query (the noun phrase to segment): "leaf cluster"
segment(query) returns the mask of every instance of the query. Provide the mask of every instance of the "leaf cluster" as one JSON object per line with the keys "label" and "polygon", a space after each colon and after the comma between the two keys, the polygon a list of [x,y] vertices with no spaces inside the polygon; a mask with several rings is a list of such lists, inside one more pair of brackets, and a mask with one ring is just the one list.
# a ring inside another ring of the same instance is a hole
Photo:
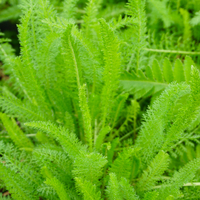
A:
{"label": "leaf cluster", "polygon": [[[15,56],[11,47],[5,39],[0,40],[0,54],[4,70],[8,72],[10,84],[1,87],[0,100],[1,111],[0,116],[2,130],[0,144],[0,179],[11,196],[0,199],[28,200],[48,199],[57,200],[80,200],[84,199],[103,200],[150,200],[191,199],[200,194],[194,185],[199,186],[200,177],[198,172],[200,166],[199,149],[198,143],[200,138],[198,134],[200,121],[199,115],[200,89],[200,73],[194,62],[188,55],[184,61],[177,59],[173,62],[166,58],[152,61],[144,52],[148,44],[147,33],[146,1],[140,0],[129,0],[124,17],[120,17],[109,22],[99,17],[102,1],[98,0],[88,0],[84,13],[82,25],[76,23],[76,1],[67,1],[63,3],[64,13],[58,12],[48,0],[23,0],[20,5],[22,15],[18,26],[20,45],[20,56]],[[151,103],[141,119],[141,114],[144,110],[142,102],[151,97]],[[189,157],[175,166],[174,157],[179,158],[185,155]],[[152,5],[164,6],[165,1],[151,0]],[[183,152],[184,148],[190,152],[195,149],[195,156],[188,156],[189,152]],[[165,18],[168,10],[161,10],[161,17]],[[188,17],[185,10],[181,10],[186,22]],[[169,27],[171,22],[163,19],[165,26]],[[190,32],[185,30],[185,41]],[[147,58],[150,65],[144,64]],[[125,37],[132,32],[131,36]]]}

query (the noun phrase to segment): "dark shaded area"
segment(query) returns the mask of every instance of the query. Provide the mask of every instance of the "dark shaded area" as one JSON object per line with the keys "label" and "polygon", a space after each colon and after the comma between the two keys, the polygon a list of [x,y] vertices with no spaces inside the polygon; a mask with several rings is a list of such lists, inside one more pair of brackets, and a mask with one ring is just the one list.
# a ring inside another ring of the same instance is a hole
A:
{"label": "dark shaded area", "polygon": [[5,38],[7,38],[11,39],[11,42],[10,43],[15,50],[15,52],[18,56],[20,51],[19,45],[19,41],[17,35],[18,35],[18,31],[17,27],[18,21],[6,21],[1,23],[0,24],[0,31],[4,33],[5,34]]}

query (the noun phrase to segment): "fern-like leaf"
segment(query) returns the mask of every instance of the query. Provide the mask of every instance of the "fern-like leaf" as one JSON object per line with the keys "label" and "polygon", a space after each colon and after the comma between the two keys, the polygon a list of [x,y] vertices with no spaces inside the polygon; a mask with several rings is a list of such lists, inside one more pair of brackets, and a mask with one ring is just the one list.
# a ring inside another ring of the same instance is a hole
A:
{"label": "fern-like leaf", "polygon": [[[131,68],[135,68],[136,74],[137,74],[139,69],[143,66],[141,65],[143,57],[142,54],[142,50],[146,45],[146,17],[145,8],[146,0],[129,0],[127,6],[127,14],[131,16],[132,22],[134,25],[135,26],[131,26],[131,35],[133,35],[131,38],[131,43],[133,43],[133,48],[131,45],[131,52],[133,52],[129,60],[129,62],[127,66],[127,70],[128,72]],[[133,66],[133,61],[134,57],[136,61]]]}
{"label": "fern-like leaf", "polygon": [[111,129],[109,126],[107,126],[103,128],[99,133],[96,139],[95,144],[95,148],[97,151],[100,150],[101,146],[103,143],[104,137],[105,139],[106,134],[108,134]]}
{"label": "fern-like leaf", "polygon": [[188,84],[190,80],[191,66],[191,64],[195,65],[194,64],[190,57],[186,57],[185,61],[183,66],[179,59],[175,63],[174,69],[172,71],[172,66],[167,57],[164,61],[162,69],[156,60],[155,62],[154,60],[152,67],[147,67],[146,69],[146,73],[140,70],[137,75],[134,72],[130,73],[126,72],[122,74],[120,83],[123,89],[128,92],[134,94],[135,98],[138,99],[144,96],[145,97],[155,94],[164,90],[168,85],[170,83],[174,81],[181,82],[186,81]]}
{"label": "fern-like leaf", "polygon": [[159,199],[164,199],[168,197],[169,195],[173,195],[175,196],[179,194],[179,189],[186,183],[190,181],[194,178],[196,172],[200,167],[200,160],[199,158],[191,161],[180,169],[179,172],[175,172],[175,173],[172,179],[162,186],[159,192]]}
{"label": "fern-like leaf", "polygon": [[14,145],[6,145],[2,142],[0,142],[0,153],[2,156],[0,159],[0,173],[1,181],[2,179],[5,183],[9,191],[12,195],[13,198],[17,200],[35,200],[39,198],[38,192],[34,189],[40,186],[42,180],[41,176],[38,175],[38,169],[35,165],[34,162],[31,161],[30,156],[26,155],[26,153],[17,151],[13,146]]}
{"label": "fern-like leaf", "polygon": [[120,183],[120,188],[122,193],[123,199],[130,200],[139,200],[139,198],[136,193],[136,192],[132,186],[130,184],[126,178],[122,177],[120,182],[119,185]]}
{"label": "fern-like leaf", "polygon": [[4,87],[2,90],[3,95],[1,96],[0,97],[0,104],[4,112],[23,121],[32,120],[41,120],[43,121],[45,119],[44,114],[39,111],[37,106],[34,105],[29,102],[30,103],[24,103],[14,95],[6,88]]}
{"label": "fern-like leaf", "polygon": [[70,198],[65,189],[64,185],[56,178],[51,174],[47,168],[48,167],[43,167],[42,172],[46,177],[46,181],[44,182],[48,185],[49,185],[55,189],[60,199],[61,200],[70,200]]}
{"label": "fern-like leaf", "polygon": [[82,73],[82,69],[80,63],[77,46],[73,37],[71,33],[73,26],[69,24],[64,33],[62,39],[62,52],[64,63],[63,75],[65,76],[64,80],[65,80],[69,90],[77,96],[76,98],[78,99],[78,93],[77,88],[80,88],[82,84],[82,79],[81,81]]}
{"label": "fern-like leaf", "polygon": [[131,157],[139,150],[137,149],[127,149],[125,150],[121,153],[118,154],[118,156],[112,165],[111,164],[110,172],[115,173],[116,177],[117,175],[118,180],[120,180],[122,176],[123,177],[129,180],[130,179],[132,162]]}
{"label": "fern-like leaf", "polygon": [[100,154],[94,152],[90,153],[88,153],[87,148],[80,143],[74,134],[70,134],[66,129],[62,127],[58,127],[55,125],[49,122],[29,122],[31,123],[26,123],[26,125],[42,131],[45,132],[50,135],[54,138],[58,140],[62,146],[64,150],[74,162],[74,167],[73,171],[74,177],[80,177],[87,180],[92,182],[93,183],[98,183],[99,179],[102,175],[102,170],[105,165],[107,162],[105,158]]}
{"label": "fern-like leaf", "polygon": [[72,169],[72,163],[71,161],[66,155],[63,151],[62,148],[51,145],[44,145],[33,150],[33,157],[36,161],[37,165],[41,167],[41,168],[44,166],[48,166],[48,169],[52,174],[54,176],[60,181],[65,184],[71,185],[72,181],[72,177],[71,173]]}
{"label": "fern-like leaf", "polygon": [[163,151],[160,151],[153,160],[148,167],[143,173],[137,185],[139,191],[144,190],[148,190],[152,188],[159,179],[159,175],[160,177],[168,167],[169,163],[169,155]]}
{"label": "fern-like leaf", "polygon": [[59,141],[63,148],[69,156],[71,159],[75,159],[77,157],[82,155],[82,153],[86,153],[87,152],[85,147],[81,144],[73,133],[69,133],[64,127],[59,127],[52,123],[48,122],[32,122],[24,124],[44,132],[48,134],[50,136]]}
{"label": "fern-like leaf", "polygon": [[92,133],[91,118],[89,109],[86,97],[86,85],[84,85],[79,88],[79,103],[82,113],[85,133],[85,137],[87,142],[89,146],[90,151],[92,151],[93,147],[93,137]]}
{"label": "fern-like leaf", "polygon": [[136,146],[138,147],[142,147],[143,149],[139,152],[144,156],[141,156],[142,162],[142,164],[146,163],[150,164],[149,162],[151,161],[156,154],[155,153],[160,150],[162,146],[165,141],[165,136],[164,131],[169,125],[169,121],[171,121],[171,115],[173,107],[177,104],[178,99],[187,94],[189,94],[190,91],[188,85],[184,84],[171,84],[154,103],[151,109],[146,112],[148,113],[144,116],[145,122],[142,126],[141,130],[138,137],[136,141]]}
{"label": "fern-like leaf", "polygon": [[113,99],[115,94],[118,87],[118,83],[120,72],[120,55],[118,52],[119,46],[119,42],[113,31],[105,21],[105,20],[102,19],[98,22],[100,22],[102,41],[103,39],[103,49],[105,65],[103,75],[104,85],[102,91],[101,97],[102,103],[102,127],[104,127],[106,123],[106,120],[110,111],[110,107],[112,103],[112,99]]}
{"label": "fern-like leaf", "polygon": [[16,122],[13,118],[11,119],[5,114],[4,113],[0,113],[0,118],[9,135],[15,144],[20,148],[33,148],[34,146],[30,139],[29,140],[26,136],[18,126]]}
{"label": "fern-like leaf", "polygon": [[109,176],[109,180],[106,192],[107,195],[109,200],[114,200],[112,199],[119,200],[123,200],[122,196],[121,196],[119,183],[117,179],[117,177],[114,173],[110,173]]}
{"label": "fern-like leaf", "polygon": [[120,181],[118,180],[116,175],[114,174],[116,173],[110,173],[109,175],[109,179],[108,186],[106,190],[106,194],[107,194],[109,200],[115,199],[116,200],[124,200],[122,199],[131,200],[139,200],[139,197],[137,196],[135,191],[133,187],[131,186],[126,178],[122,177]]}
{"label": "fern-like leaf", "polygon": [[149,192],[145,193],[144,198],[141,200],[157,200],[157,198],[159,194],[158,192],[154,191],[153,192]]}
{"label": "fern-like leaf", "polygon": [[101,192],[97,190],[96,186],[94,185],[90,182],[77,177],[75,177],[76,184],[79,191],[83,194],[84,198],[84,200],[101,200]]}
{"label": "fern-like leaf", "polygon": [[102,177],[103,173],[103,167],[107,164],[107,160],[100,154],[92,152],[92,153],[84,155],[80,156],[82,157],[77,157],[74,163],[74,167],[73,172],[74,177],[78,177],[91,182],[93,184],[99,185],[100,184],[99,179]]}

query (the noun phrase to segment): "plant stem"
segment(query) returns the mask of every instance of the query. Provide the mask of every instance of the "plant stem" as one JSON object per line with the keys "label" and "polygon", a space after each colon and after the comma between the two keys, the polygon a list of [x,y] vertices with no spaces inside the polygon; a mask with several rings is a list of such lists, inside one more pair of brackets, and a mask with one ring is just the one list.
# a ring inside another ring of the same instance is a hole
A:
{"label": "plant stem", "polygon": [[200,55],[200,52],[192,52],[186,51],[172,50],[157,49],[153,49],[145,48],[143,50],[151,52],[166,53],[177,54],[181,54],[196,55]]}

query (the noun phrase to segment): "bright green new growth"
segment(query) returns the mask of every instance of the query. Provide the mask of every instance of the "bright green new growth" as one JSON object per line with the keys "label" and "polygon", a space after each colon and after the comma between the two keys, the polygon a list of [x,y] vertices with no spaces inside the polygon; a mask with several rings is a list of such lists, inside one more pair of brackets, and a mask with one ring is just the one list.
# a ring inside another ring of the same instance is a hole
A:
{"label": "bright green new growth", "polygon": [[0,118],[10,137],[12,139],[16,146],[18,146],[20,148],[33,148],[34,145],[33,144],[26,136],[18,126],[14,119],[12,117],[11,121],[8,116],[6,114],[2,113],[0,113]]}
{"label": "bright green new growth", "polygon": [[132,188],[127,180],[128,179],[122,178],[120,182],[117,179],[116,175],[114,173],[110,173],[109,181],[107,189],[107,195],[109,200],[114,199],[121,200],[125,199],[130,200],[137,200],[139,199],[137,195],[136,194],[135,190]]}
{"label": "bright green new growth", "polygon": [[136,25],[136,28],[132,29],[132,31],[131,35],[133,35],[132,39],[131,43],[132,42],[134,47],[130,47],[134,49],[134,51],[131,49],[134,54],[132,54],[129,62],[127,66],[127,71],[129,71],[133,64],[133,59],[135,59],[136,60],[135,67],[136,74],[138,74],[138,70],[142,67],[142,63],[143,55],[142,57],[143,52],[142,51],[143,49],[146,45],[146,21],[145,6],[146,0],[129,0],[127,6],[128,10],[127,14],[131,16],[132,22],[133,23]]}
{"label": "bright green new growth", "polygon": [[101,199],[101,195],[100,191],[96,191],[96,186],[91,184],[91,182],[85,180],[85,182],[83,179],[79,178],[75,178],[75,179],[77,186],[78,190],[80,190],[80,192],[84,195],[84,199],[99,200]]}
{"label": "bright green new growth", "polygon": [[[185,84],[174,84],[170,85],[154,103],[151,110],[148,111],[145,117],[145,123],[144,123],[139,136],[136,142],[136,146],[143,147],[143,151],[141,157],[145,164],[149,164],[149,161],[153,158],[155,154],[159,149],[163,149],[165,151],[170,151],[173,144],[181,138],[184,133],[184,131],[193,120],[195,119],[196,113],[199,108],[198,102],[200,101],[198,90],[199,92],[200,78],[199,71],[193,67],[191,73],[191,77],[190,88]],[[174,109],[179,102],[182,97],[183,99],[186,94],[187,96],[187,100],[176,112]]]}
{"label": "bright green new growth", "polygon": [[[187,196],[186,191],[194,195],[199,195],[192,184],[199,186],[198,170],[200,165],[200,159],[196,158],[182,163],[178,166],[173,165],[173,155],[179,156],[177,148],[186,148],[188,143],[194,145],[199,156],[199,150],[194,144],[200,142],[197,129],[199,125],[200,79],[199,71],[190,57],[186,57],[183,65],[181,60],[176,59],[173,65],[169,59],[149,61],[150,65],[144,66],[146,57],[143,50],[146,46],[146,16],[145,11],[146,1],[140,0],[130,0],[127,7],[127,15],[109,22],[102,18],[98,19],[99,11],[102,2],[98,0],[91,0],[87,2],[83,17],[83,24],[76,25],[76,1],[63,1],[64,7],[62,12],[57,13],[52,5],[46,0],[23,0],[21,5],[22,13],[19,27],[19,36],[21,48],[20,56],[15,56],[5,40],[0,40],[0,55],[12,83],[10,87],[1,87],[0,105],[4,113],[0,113],[1,125],[6,128],[1,133],[9,135],[0,140],[0,182],[11,195],[11,199],[18,200],[36,200],[40,199],[59,200],[104,200],[160,200],[183,199]],[[147,98],[152,97],[152,102],[143,117],[142,125],[140,126],[141,113],[143,113]],[[164,21],[166,12],[160,10],[165,26],[170,26],[171,21]],[[165,7],[163,2],[155,0],[149,0],[150,5],[158,2]],[[190,34],[185,29],[185,37],[190,38]]]}
{"label": "bright green new growth", "polygon": [[148,190],[152,188],[155,184],[156,181],[158,181],[157,178],[162,175],[167,168],[168,168],[169,162],[169,155],[163,151],[160,151],[152,161],[148,167],[143,173],[140,180],[139,181],[137,186],[139,191],[144,190]]}
{"label": "bright green new growth", "polygon": [[132,156],[137,153],[138,150],[132,149],[125,149],[123,152],[119,153],[118,157],[115,160],[112,164],[110,170],[110,172],[115,173],[116,177],[117,175],[118,180],[120,180],[122,176],[123,177],[129,179],[130,179],[132,167]]}
{"label": "bright green new growth", "polygon": [[104,68],[103,77],[105,84],[103,87],[101,97],[102,95],[101,103],[102,101],[102,126],[104,129],[107,117],[107,116],[110,111],[110,105],[112,102],[112,100],[115,96],[115,92],[118,86],[119,75],[120,71],[120,54],[118,53],[119,47],[119,42],[112,29],[106,24],[105,20],[100,20],[100,28],[103,44],[103,50],[105,66]]}
{"label": "bright green new growth", "polygon": [[40,174],[38,177],[38,168],[35,166],[33,161],[32,161],[30,156],[26,155],[26,153],[17,151],[13,146],[14,145],[5,145],[2,141],[0,144],[0,154],[4,156],[0,158],[0,176],[1,178],[5,183],[7,187],[13,195],[14,200],[15,199],[36,199],[37,193],[38,192],[33,189],[38,187],[41,183],[42,178],[41,180]]}
{"label": "bright green new growth", "polygon": [[86,137],[87,143],[88,141],[90,151],[92,151],[93,147],[93,140],[92,131],[91,122],[91,118],[87,102],[86,95],[86,90],[85,92],[86,85],[81,86],[83,87],[80,86],[79,91],[79,102],[83,117],[84,125],[84,132]]}
{"label": "bright green new growth", "polygon": [[56,178],[54,177],[53,176],[48,170],[45,166],[43,169],[42,167],[42,172],[45,176],[46,178],[47,176],[45,183],[48,185],[52,186],[54,188],[58,195],[60,199],[61,200],[70,200],[70,198],[66,192],[65,189],[64,185]]}

